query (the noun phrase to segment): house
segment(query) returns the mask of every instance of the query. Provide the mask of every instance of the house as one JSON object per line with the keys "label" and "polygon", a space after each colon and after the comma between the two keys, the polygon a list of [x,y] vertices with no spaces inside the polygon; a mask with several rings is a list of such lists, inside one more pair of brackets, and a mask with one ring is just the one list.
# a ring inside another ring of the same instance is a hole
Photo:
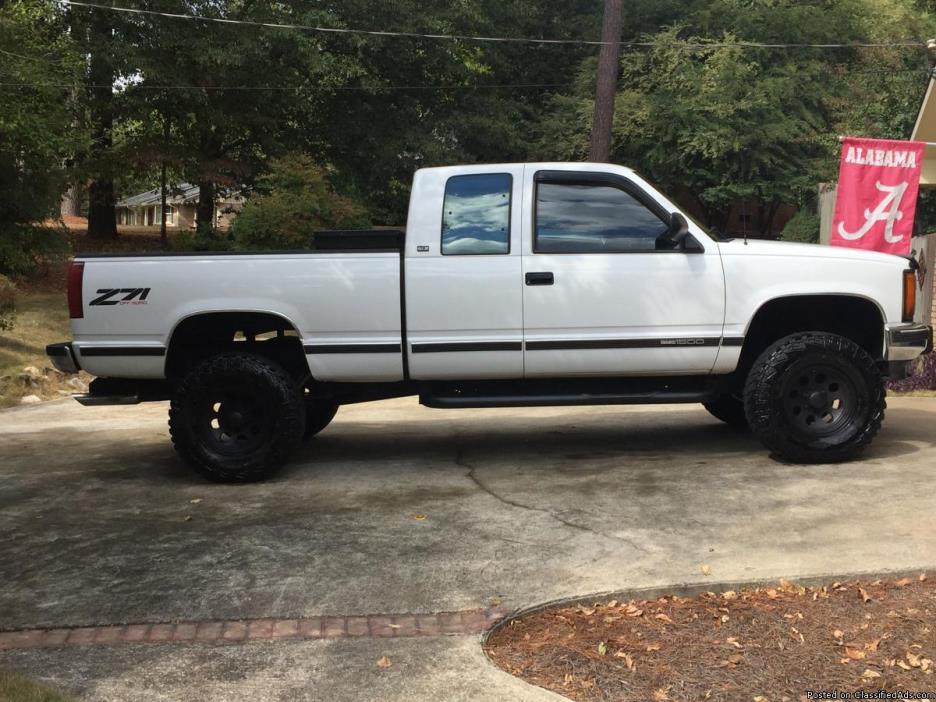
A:
{"label": "house", "polygon": [[[158,227],[161,222],[161,190],[157,188],[120,200],[116,206],[117,225],[121,226]],[[199,197],[199,186],[187,183],[183,183],[178,186],[169,189],[167,193],[167,210],[166,223],[167,227],[182,230],[195,228],[197,220],[197,208]],[[221,229],[227,229],[243,204],[243,197],[238,193],[231,194],[219,193],[215,199],[214,226]]]}
{"label": "house", "polygon": [[[920,187],[921,191],[936,188],[936,69],[931,75],[926,92],[910,140],[927,142],[921,172]],[[921,282],[924,309],[930,310],[930,323],[936,325],[936,276],[934,272],[936,264],[936,233],[923,237],[918,237],[913,240],[913,252],[919,263],[924,277]],[[932,51],[933,47],[932,40],[929,45]]]}

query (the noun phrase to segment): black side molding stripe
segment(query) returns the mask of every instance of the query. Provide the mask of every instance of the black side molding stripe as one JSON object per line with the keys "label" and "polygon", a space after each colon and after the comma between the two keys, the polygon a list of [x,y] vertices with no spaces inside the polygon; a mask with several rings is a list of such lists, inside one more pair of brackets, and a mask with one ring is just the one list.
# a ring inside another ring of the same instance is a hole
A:
{"label": "black side molding stripe", "polygon": [[390,353],[402,353],[402,348],[401,344],[391,344],[349,344],[327,345],[304,345],[303,348],[306,355],[340,354]]}
{"label": "black side molding stripe", "polygon": [[78,347],[79,356],[84,357],[161,357],[166,355],[166,349],[163,347],[118,347],[114,346],[88,347]]}
{"label": "black side molding stripe", "polygon": [[429,343],[413,344],[411,348],[413,353],[478,352],[491,351],[522,351],[522,342],[518,341],[516,342],[475,342],[453,343]]}
{"label": "black side molding stripe", "polygon": [[584,350],[607,349],[632,349],[655,348],[719,346],[721,337],[688,337],[684,338],[627,339],[577,340],[545,341],[526,341],[526,349],[530,351],[539,350]]}
{"label": "black side molding stripe", "polygon": [[724,337],[721,341],[721,345],[727,347],[736,347],[743,346],[744,342],[744,337]]}

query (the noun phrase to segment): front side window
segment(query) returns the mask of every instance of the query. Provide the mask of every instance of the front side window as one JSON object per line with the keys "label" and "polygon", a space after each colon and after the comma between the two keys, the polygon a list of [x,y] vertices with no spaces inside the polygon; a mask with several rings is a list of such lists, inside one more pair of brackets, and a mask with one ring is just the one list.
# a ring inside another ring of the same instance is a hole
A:
{"label": "front side window", "polygon": [[442,236],[442,255],[509,254],[510,216],[512,177],[508,174],[480,174],[451,177],[446,184],[443,209]]}
{"label": "front side window", "polygon": [[647,251],[655,251],[657,238],[668,230],[668,224],[632,195],[620,188],[602,184],[581,184],[540,182],[537,187],[534,251],[538,253],[621,253]]}

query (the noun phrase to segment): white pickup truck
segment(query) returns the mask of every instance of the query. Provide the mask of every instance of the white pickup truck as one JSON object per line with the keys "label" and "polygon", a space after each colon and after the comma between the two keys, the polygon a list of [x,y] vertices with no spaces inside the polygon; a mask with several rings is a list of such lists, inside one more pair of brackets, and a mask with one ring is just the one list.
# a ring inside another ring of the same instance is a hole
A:
{"label": "white pickup truck", "polygon": [[200,474],[218,481],[264,479],[284,463],[300,442],[327,427],[340,405],[411,395],[430,408],[459,408],[642,403],[701,403],[720,420],[749,427],[775,456],[793,462],[833,462],[852,458],[868,445],[880,428],[885,408],[884,379],[932,347],[932,329],[915,320],[917,265],[910,259],[850,249],[723,238],[707,232],[632,170],[608,164],[531,163],[431,168],[415,173],[406,230],[318,233],[309,251],[82,256],[71,264],[68,286],[73,341],[48,347],[52,362],[63,371],[85,370],[98,376],[80,402],[91,405],[171,399],[169,426],[176,449]]}

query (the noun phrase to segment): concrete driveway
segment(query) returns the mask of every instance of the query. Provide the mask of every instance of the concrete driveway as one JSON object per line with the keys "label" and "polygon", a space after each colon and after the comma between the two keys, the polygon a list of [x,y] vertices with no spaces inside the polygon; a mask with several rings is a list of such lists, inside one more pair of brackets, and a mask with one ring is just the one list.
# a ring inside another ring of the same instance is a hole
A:
{"label": "concrete driveway", "polygon": [[[882,570],[924,569],[936,565],[936,399],[891,398],[884,430],[864,460],[837,466],[793,466],[773,462],[752,438],[723,425],[695,406],[438,411],[404,400],[349,407],[272,482],[230,487],[203,482],[178,463],[167,439],[164,405],[88,409],[69,400],[0,412],[0,630],[155,623],[356,616],[510,609],[569,595],[703,581],[746,581]],[[239,643],[196,642],[17,648],[0,653],[0,662],[88,699],[289,699],[548,699],[484,664],[475,635],[395,637],[369,636]],[[382,655],[393,661],[386,670],[374,664]]]}

